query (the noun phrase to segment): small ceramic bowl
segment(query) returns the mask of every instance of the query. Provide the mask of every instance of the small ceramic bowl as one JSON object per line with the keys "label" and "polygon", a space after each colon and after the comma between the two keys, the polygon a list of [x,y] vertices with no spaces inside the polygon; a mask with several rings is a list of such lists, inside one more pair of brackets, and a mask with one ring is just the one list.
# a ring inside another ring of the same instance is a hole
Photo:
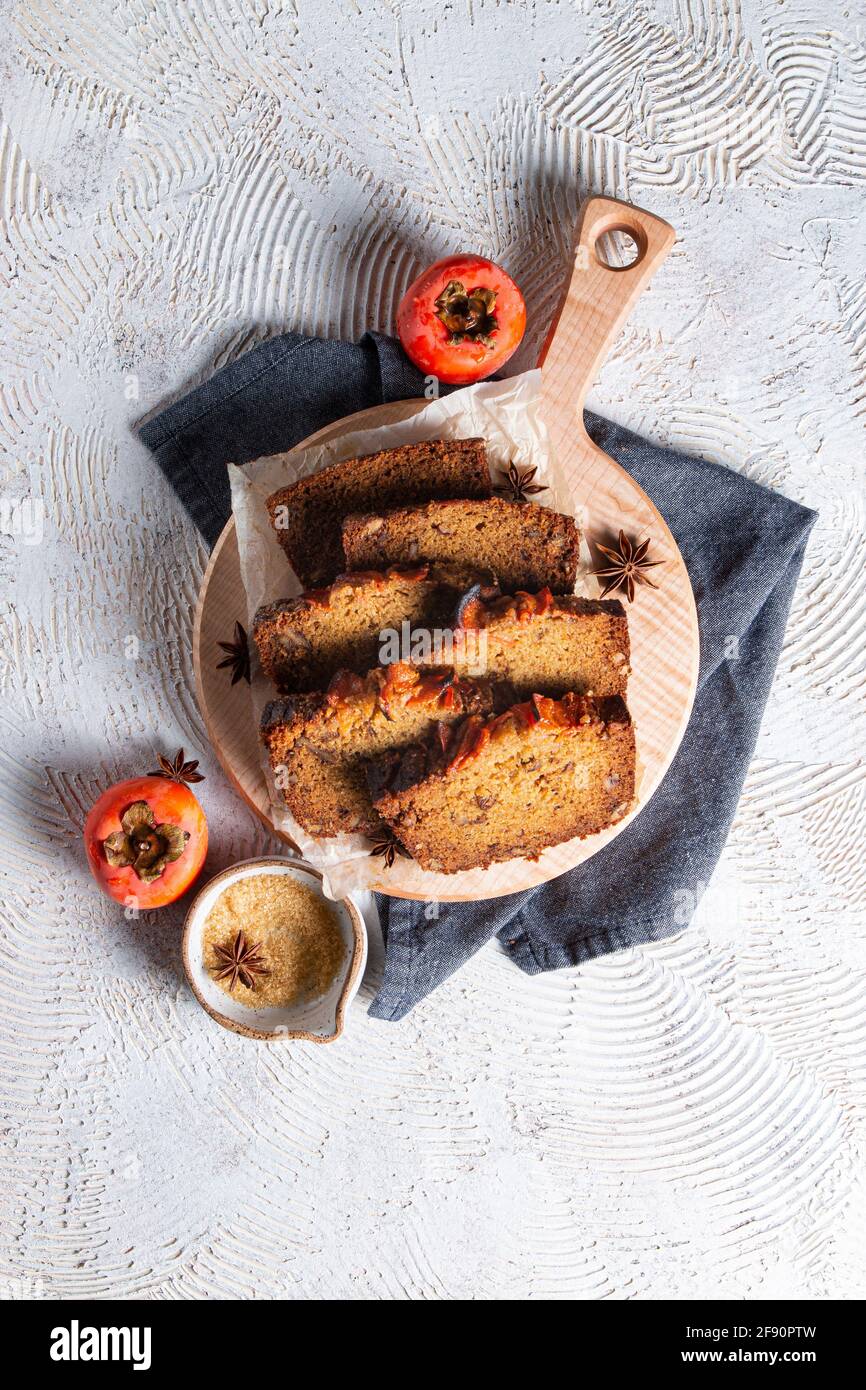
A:
{"label": "small ceramic bowl", "polygon": [[188,911],[184,927],[182,949],[185,973],[196,998],[209,1015],[224,1027],[247,1037],[262,1040],[303,1040],[318,1043],[334,1042],[342,1034],[346,1009],[360,986],[367,958],[367,933],[363,917],[350,898],[331,901],[346,948],[345,963],[330,988],[324,995],[286,1007],[272,1007],[256,1010],[234,999],[217,985],[204,965],[202,940],[204,923],[219,894],[237,880],[262,873],[291,875],[322,897],[322,875],[303,861],[274,858],[261,858],[241,862],[215,876],[197,894]]}

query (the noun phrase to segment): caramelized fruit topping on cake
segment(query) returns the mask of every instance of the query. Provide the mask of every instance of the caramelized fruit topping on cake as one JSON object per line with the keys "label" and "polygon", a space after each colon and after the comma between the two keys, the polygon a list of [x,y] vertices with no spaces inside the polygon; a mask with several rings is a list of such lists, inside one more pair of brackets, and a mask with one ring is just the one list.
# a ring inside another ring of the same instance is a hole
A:
{"label": "caramelized fruit topping on cake", "polygon": [[453,670],[422,670],[401,662],[360,675],[348,671],[337,674],[326,694],[298,696],[270,703],[264,711],[261,728],[277,787],[296,820],[311,834],[319,836],[348,832],[372,832],[381,824],[371,804],[366,777],[368,759],[427,736],[440,723],[446,725],[471,713],[490,712],[494,706],[488,683],[456,677]]}
{"label": "caramelized fruit topping on cake", "polygon": [[495,717],[472,714],[451,729],[441,725],[427,742],[376,760],[367,773],[373,805],[422,868],[453,873],[519,857],[537,857],[546,847],[598,832],[622,818],[632,805],[635,787],[635,733],[624,702],[617,696],[599,699],[568,693],[559,701],[538,694]]}
{"label": "caramelized fruit topping on cake", "polygon": [[583,599],[573,595],[555,596],[547,586],[535,593],[526,592],[485,598],[479,586],[472,586],[458,603],[453,644],[453,663],[458,670],[483,670],[489,678],[505,688],[508,704],[537,692],[558,697],[570,692],[603,696],[626,693],[630,651],[627,619],[621,602]]}

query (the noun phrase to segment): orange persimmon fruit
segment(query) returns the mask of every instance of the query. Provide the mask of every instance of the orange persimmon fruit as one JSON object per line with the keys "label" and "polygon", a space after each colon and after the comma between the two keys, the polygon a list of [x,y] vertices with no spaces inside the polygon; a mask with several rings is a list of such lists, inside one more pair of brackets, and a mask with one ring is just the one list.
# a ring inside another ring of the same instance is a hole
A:
{"label": "orange persimmon fruit", "polygon": [[421,371],[447,384],[463,385],[476,382],[496,372],[513,354],[522,339],[526,323],[526,308],[520,289],[503,269],[479,255],[463,254],[439,260],[414,281],[398,305],[397,328],[404,351]]}
{"label": "orange persimmon fruit", "polygon": [[90,869],[102,892],[121,903],[145,911],[167,905],[180,897],[198,876],[206,856],[208,840],[207,823],[201,804],[185,783],[161,774],[126,780],[105,790],[88,814],[83,832]]}

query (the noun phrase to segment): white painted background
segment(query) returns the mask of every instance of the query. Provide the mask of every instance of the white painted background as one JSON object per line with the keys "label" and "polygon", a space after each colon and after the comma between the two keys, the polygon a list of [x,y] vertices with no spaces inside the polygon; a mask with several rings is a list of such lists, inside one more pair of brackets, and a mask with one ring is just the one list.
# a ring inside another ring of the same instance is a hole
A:
{"label": "white painted background", "polygon": [[[35,1279],[52,1296],[649,1297],[863,1296],[866,1291],[866,934],[864,853],[864,418],[866,394],[866,13],[839,0],[528,3],[326,0],[31,0],[3,5],[0,299],[4,356],[0,416],[4,503],[30,496],[45,504],[43,542],[1,535],[0,851],[5,871],[0,950],[3,1277],[13,1297]],[[255,1045],[223,1032],[202,1013],[181,977],[175,909],[132,927],[91,887],[80,846],[82,818],[100,788],[181,744],[203,755],[212,869],[271,847],[207,751],[193,693],[189,627],[206,551],[128,425],[267,335],[289,328],[358,336],[368,324],[387,330],[410,274],[444,252],[477,248],[502,261],[528,292],[532,355],[563,281],[570,226],[587,190],[629,197],[674,222],[681,240],[619,342],[591,403],[653,438],[708,455],[821,510],[770,708],[728,849],[691,929],[677,940],[562,973],[527,980],[492,946],[399,1026],[367,1020],[370,982],[353,1008],[347,1038],[330,1049]],[[141,640],[139,660],[125,658],[125,637]]]}

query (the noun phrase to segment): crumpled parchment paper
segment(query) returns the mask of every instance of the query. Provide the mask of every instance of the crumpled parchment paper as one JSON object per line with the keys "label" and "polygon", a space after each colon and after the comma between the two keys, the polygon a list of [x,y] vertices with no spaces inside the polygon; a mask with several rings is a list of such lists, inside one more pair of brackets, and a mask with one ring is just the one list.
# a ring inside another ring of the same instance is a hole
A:
{"label": "crumpled parchment paper", "polygon": [[[536,370],[499,382],[483,382],[434,400],[407,420],[372,429],[354,431],[322,444],[261,459],[242,467],[228,465],[249,629],[260,605],[300,594],[303,589],[278,542],[266,509],[266,499],[280,488],[327,465],[383,449],[430,439],[484,437],[494,483],[502,483],[497,471],[515,463],[519,469],[537,467],[534,482],[549,488],[531,500],[561,511],[571,511],[582,531],[587,519],[571,507],[568,490],[553,458],[548,435],[539,411],[541,374]],[[315,840],[298,824],[276,792],[267,758],[262,748],[262,765],[269,789],[273,825],[291,837],[305,858],[324,875],[326,893],[335,898],[370,887],[381,876],[382,861],[369,855],[369,841],[361,835],[345,835]],[[436,898],[436,884],[447,876],[429,873],[408,860],[399,859],[401,893]],[[258,725],[265,704],[275,696],[252,651],[251,716]],[[591,555],[583,539],[575,592],[586,597],[598,597],[599,585],[591,571]]]}

